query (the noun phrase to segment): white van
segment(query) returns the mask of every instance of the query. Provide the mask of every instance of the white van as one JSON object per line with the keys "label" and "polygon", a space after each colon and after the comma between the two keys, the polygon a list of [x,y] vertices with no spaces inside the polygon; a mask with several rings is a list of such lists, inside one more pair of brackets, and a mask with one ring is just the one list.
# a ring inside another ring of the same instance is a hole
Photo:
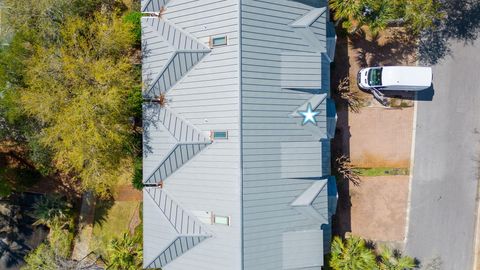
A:
{"label": "white van", "polygon": [[432,71],[430,67],[400,66],[387,66],[383,67],[373,67],[361,69],[357,76],[357,82],[359,87],[367,90],[371,90],[406,91],[418,91],[426,89],[430,87],[432,83]]}

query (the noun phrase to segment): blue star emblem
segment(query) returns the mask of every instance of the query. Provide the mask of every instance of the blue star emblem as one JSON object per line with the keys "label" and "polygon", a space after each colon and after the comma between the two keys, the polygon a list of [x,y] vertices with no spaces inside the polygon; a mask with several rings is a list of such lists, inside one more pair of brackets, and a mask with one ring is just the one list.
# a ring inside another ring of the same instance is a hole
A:
{"label": "blue star emblem", "polygon": [[316,116],[320,113],[319,112],[313,111],[310,103],[309,102],[307,109],[307,111],[301,112],[299,112],[300,115],[304,117],[302,125],[304,125],[310,122],[315,125],[316,125],[316,121],[315,116]]}

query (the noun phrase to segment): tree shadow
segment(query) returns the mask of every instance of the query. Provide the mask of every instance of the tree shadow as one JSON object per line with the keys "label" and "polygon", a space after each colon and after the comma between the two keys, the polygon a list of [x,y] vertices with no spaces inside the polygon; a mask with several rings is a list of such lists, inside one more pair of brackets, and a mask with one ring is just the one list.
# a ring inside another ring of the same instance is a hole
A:
{"label": "tree shadow", "polygon": [[103,199],[101,200],[99,199],[96,201],[94,219],[94,226],[97,225],[102,226],[108,219],[108,215],[109,211],[113,206],[115,202],[113,198],[108,198],[110,199]]}
{"label": "tree shadow", "polygon": [[32,211],[33,205],[40,195],[25,193],[11,195],[8,200],[2,201],[1,205],[2,211],[0,211],[0,269],[15,269],[24,264],[24,257],[32,250],[42,243],[47,236],[49,230],[42,226],[33,226],[34,218],[26,214]]}
{"label": "tree shadow", "polygon": [[378,35],[368,39],[364,31],[360,31],[355,35],[351,37],[351,46],[359,52],[355,57],[356,62],[362,67],[375,66],[381,66],[398,65],[399,63],[406,64],[412,60],[411,56],[416,54],[416,41],[403,31],[395,28],[391,32],[383,38]]}
{"label": "tree shadow", "polygon": [[420,61],[426,65],[433,65],[437,63],[446,56],[451,54],[451,49],[448,43],[451,39],[462,41],[465,43],[470,43],[477,39],[480,27],[480,1],[474,0],[466,0],[462,1],[454,0],[444,0],[442,3],[442,12],[446,13],[446,18],[443,20],[435,22],[435,27],[423,32],[420,41],[419,47]]}

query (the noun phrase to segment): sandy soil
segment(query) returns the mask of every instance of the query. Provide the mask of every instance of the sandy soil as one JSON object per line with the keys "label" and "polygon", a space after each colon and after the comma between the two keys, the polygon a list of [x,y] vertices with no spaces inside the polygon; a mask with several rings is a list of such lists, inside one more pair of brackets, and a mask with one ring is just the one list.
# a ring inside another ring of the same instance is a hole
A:
{"label": "sandy soil", "polygon": [[408,195],[408,176],[389,176],[387,177],[363,177],[361,186],[357,187],[351,187],[350,191],[351,201],[351,228],[352,234],[374,241],[403,241],[405,236],[406,214]]}
{"label": "sandy soil", "polygon": [[368,108],[363,108],[359,114],[352,113],[349,118],[350,144],[350,157],[353,164],[359,167],[383,167],[408,168],[410,163],[413,122],[413,108],[393,109],[388,109],[377,107],[370,107]]}

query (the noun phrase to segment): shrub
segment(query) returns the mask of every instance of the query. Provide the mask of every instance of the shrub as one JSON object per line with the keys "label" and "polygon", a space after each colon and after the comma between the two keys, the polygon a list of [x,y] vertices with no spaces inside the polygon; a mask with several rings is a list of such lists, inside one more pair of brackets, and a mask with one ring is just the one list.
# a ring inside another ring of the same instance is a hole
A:
{"label": "shrub", "polygon": [[132,185],[135,189],[140,190],[144,189],[143,188],[143,181],[142,166],[142,162],[141,158],[137,158],[135,162],[133,179],[132,180]]}
{"label": "shrub", "polygon": [[363,105],[364,101],[359,92],[357,91],[351,91],[350,88],[350,81],[349,77],[346,77],[341,80],[340,81],[337,90],[340,95],[340,97],[346,101],[349,108],[351,112],[358,113],[359,113],[361,108]]}
{"label": "shrub", "polygon": [[140,12],[135,11],[131,11],[124,15],[123,19],[125,23],[129,23],[133,26],[132,31],[134,33],[135,37],[135,41],[137,45],[140,45],[141,41],[141,21],[142,13]]}
{"label": "shrub", "polygon": [[359,174],[359,170],[354,167],[351,163],[350,159],[346,156],[342,156],[336,159],[336,164],[337,170],[340,176],[344,179],[350,182],[356,186],[360,186],[361,182],[361,180]]}

